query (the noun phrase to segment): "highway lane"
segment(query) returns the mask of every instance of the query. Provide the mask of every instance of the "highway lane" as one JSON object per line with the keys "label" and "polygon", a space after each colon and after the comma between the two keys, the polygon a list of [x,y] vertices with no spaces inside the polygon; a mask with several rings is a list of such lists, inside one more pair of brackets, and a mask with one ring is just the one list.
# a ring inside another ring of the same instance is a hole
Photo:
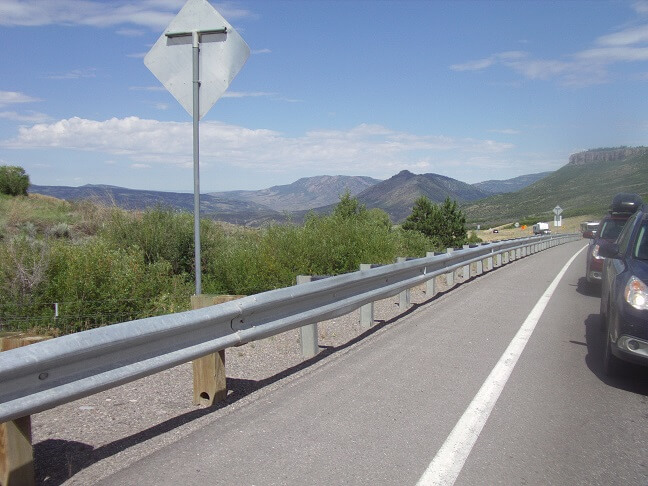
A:
{"label": "highway lane", "polygon": [[582,253],[568,271],[553,297],[553,301],[539,321],[535,333],[502,394],[456,485],[497,484],[648,485],[648,371],[643,368],[629,366],[624,378],[608,379],[602,371],[603,334],[600,328],[599,309],[600,291],[589,288],[583,277],[585,260]]}
{"label": "highway lane", "polygon": [[[424,305],[353,346],[349,351],[219,420],[214,426],[193,434],[108,477],[102,484],[176,484],[180,482],[235,485],[324,484],[416,484],[542,294],[571,256],[584,246],[584,242],[576,242],[533,255],[476,279]],[[600,338],[597,296],[586,292],[581,277],[584,271],[584,256],[582,252],[561,280],[456,480],[457,484],[648,484],[647,452],[648,384],[646,371],[633,369],[626,378],[611,382],[602,376],[600,365]]]}

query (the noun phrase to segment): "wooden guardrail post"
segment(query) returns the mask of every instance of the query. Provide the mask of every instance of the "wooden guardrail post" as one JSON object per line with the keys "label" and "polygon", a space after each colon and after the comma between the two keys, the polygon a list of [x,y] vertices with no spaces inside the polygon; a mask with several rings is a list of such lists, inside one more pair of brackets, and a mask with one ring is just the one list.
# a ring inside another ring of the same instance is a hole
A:
{"label": "wooden guardrail post", "polygon": [[[31,427],[31,416],[26,416],[0,424],[0,485],[5,486],[31,486],[35,484]],[[4,337],[0,337],[0,352],[28,345],[49,338],[40,336],[28,336],[18,333],[13,333]]]}
{"label": "wooden guardrail post", "polygon": [[[372,327],[374,323],[374,302],[370,302],[360,307],[360,325],[362,329],[368,329]],[[370,270],[373,266],[370,264],[360,264],[360,271],[366,270]]]}
{"label": "wooden guardrail post", "polygon": [[[317,322],[300,327],[300,339],[302,355],[306,360],[317,355],[320,351],[318,343],[318,327]],[[312,281],[312,276],[298,275],[296,281],[297,285],[307,283]]]}
{"label": "wooden guardrail post", "polygon": [[[207,355],[192,361],[193,373],[193,403],[196,405],[202,405],[211,406],[215,403],[225,400],[227,396],[225,365],[225,350],[221,350]],[[244,296],[215,295],[201,294],[191,296],[191,305],[194,310],[223,303],[243,297]]]}

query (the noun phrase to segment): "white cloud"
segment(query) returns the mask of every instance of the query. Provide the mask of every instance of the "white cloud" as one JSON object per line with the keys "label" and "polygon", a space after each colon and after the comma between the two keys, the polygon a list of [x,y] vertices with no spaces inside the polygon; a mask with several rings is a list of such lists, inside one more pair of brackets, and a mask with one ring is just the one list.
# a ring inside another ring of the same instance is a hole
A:
{"label": "white cloud", "polygon": [[639,0],[641,1],[636,1],[633,5],[634,10],[638,13],[641,14],[648,14],[648,1],[644,0]]}
{"label": "white cloud", "polygon": [[476,71],[488,68],[500,62],[512,61],[525,58],[528,54],[522,51],[521,51],[507,51],[495,54],[487,58],[471,61],[461,64],[452,65],[450,68],[456,71]]}
{"label": "white cloud", "polygon": [[6,106],[11,104],[22,103],[28,103],[40,101],[39,99],[32,97],[20,92],[8,91],[0,91],[0,107]]}
{"label": "white cloud", "polygon": [[596,48],[583,51],[578,53],[575,57],[579,59],[588,60],[608,64],[616,62],[635,62],[648,60],[648,47],[607,47],[603,48]]}
{"label": "white cloud", "polygon": [[[96,0],[1,0],[0,5],[0,25],[11,26],[39,26],[55,24],[60,25],[83,25],[99,27],[108,27],[126,24],[138,25],[153,29],[159,29],[167,26],[184,4],[185,0],[141,0],[137,2],[126,0],[113,0],[109,2]],[[235,19],[250,16],[250,11],[225,4],[217,7],[220,13],[228,19]]]}
{"label": "white cloud", "polygon": [[[519,51],[500,52],[481,59],[451,65],[450,69],[456,71],[479,71],[498,66],[504,66],[520,74],[526,79],[537,80],[555,80],[561,84],[573,86],[585,86],[609,82],[609,70],[614,64],[622,62],[648,62],[648,24],[629,27],[594,39],[593,47],[566,55],[559,59],[534,59],[531,54]],[[648,1],[634,3],[634,10],[640,14],[648,14]]]}
{"label": "white cloud", "polygon": [[[438,135],[418,135],[395,131],[383,126],[363,124],[348,130],[315,130],[298,137],[289,137],[273,130],[248,128],[210,121],[201,123],[201,164],[227,164],[246,169],[287,172],[298,170],[309,170],[343,173],[360,173],[381,174],[403,169],[417,170],[430,167],[444,168],[440,163],[449,158],[465,159],[478,156],[488,159],[506,153],[514,145],[489,140],[461,139]],[[160,164],[188,167],[192,166],[192,124],[188,122],[162,122],[134,117],[97,121],[74,117],[48,124],[39,124],[29,127],[20,127],[17,137],[0,142],[0,147],[16,149],[33,148],[82,150],[127,157],[139,167]]]}
{"label": "white cloud", "polygon": [[158,85],[154,86],[139,86],[141,87],[134,86],[129,88],[130,90],[143,91],[167,91],[165,87],[161,85]]}
{"label": "white cloud", "polygon": [[515,135],[520,134],[520,131],[515,129],[491,129],[490,132],[494,133],[498,133],[506,135]]}
{"label": "white cloud", "polygon": [[124,28],[116,31],[117,34],[126,37],[138,37],[143,35],[146,33],[143,31],[138,29],[134,29]]}
{"label": "white cloud", "polygon": [[455,71],[477,71],[485,69],[495,64],[495,60],[492,56],[488,58],[466,62],[464,63],[451,65],[450,68]]}
{"label": "white cloud", "polygon": [[45,76],[46,79],[59,80],[77,79],[88,78],[92,78],[96,77],[97,68],[86,68],[82,69],[77,69],[64,73],[52,74]]}
{"label": "white cloud", "polygon": [[235,98],[258,97],[269,97],[276,96],[276,93],[264,92],[243,92],[231,91],[227,91],[221,96],[224,98]]}
{"label": "white cloud", "polygon": [[14,111],[4,111],[0,113],[0,118],[6,119],[14,121],[32,123],[44,123],[50,121],[51,117],[45,114],[31,111],[21,114]]}

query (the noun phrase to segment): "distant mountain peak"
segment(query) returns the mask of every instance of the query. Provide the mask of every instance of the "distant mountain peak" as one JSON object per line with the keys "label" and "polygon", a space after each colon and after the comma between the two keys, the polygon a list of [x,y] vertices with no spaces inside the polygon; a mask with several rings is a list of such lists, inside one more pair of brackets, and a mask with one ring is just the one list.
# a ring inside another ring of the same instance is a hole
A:
{"label": "distant mountain peak", "polygon": [[229,191],[210,194],[223,198],[246,201],[264,205],[276,211],[296,211],[312,209],[338,203],[341,195],[348,191],[352,197],[381,181],[364,176],[323,175],[325,176],[304,177],[290,184],[274,186],[267,189],[255,191]]}

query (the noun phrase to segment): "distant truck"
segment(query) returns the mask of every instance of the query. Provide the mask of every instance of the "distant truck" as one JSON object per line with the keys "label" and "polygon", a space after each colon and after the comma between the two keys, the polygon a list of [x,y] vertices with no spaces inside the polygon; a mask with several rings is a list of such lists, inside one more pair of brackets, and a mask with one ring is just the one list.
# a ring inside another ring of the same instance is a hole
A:
{"label": "distant truck", "polygon": [[550,234],[549,224],[547,223],[540,222],[534,225],[533,226],[533,234],[535,235]]}

